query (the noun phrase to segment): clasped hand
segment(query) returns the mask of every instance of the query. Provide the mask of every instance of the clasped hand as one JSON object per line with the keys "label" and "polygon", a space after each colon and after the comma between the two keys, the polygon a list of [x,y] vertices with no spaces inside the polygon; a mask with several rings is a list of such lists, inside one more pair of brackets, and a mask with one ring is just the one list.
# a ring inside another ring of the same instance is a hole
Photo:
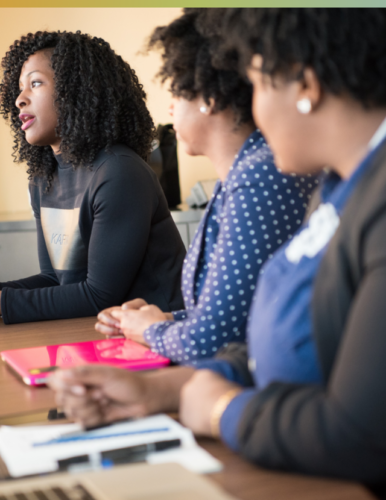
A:
{"label": "clasped hand", "polygon": [[156,305],[149,305],[144,299],[136,299],[125,303],[120,307],[112,307],[101,311],[98,315],[98,321],[95,326],[96,330],[101,333],[110,336],[122,335],[127,338],[147,346],[144,335],[145,330],[155,323],[169,320],[173,320],[172,314],[162,312]]}
{"label": "clasped hand", "polygon": [[181,422],[192,429],[197,435],[211,435],[211,416],[214,406],[220,397],[231,389],[241,387],[227,380],[220,375],[210,370],[195,370],[191,367],[174,367],[152,372],[137,373],[102,365],[86,365],[56,372],[49,378],[49,385],[56,393],[56,402],[65,412],[68,418],[73,419],[88,427],[131,417],[138,417],[161,412],[179,411]]}
{"label": "clasped hand", "polygon": [[139,417],[152,413],[152,404],[156,404],[156,398],[150,394],[152,387],[146,383],[146,378],[138,374],[108,366],[85,365],[68,370],[60,370],[51,377],[48,383],[51,388],[56,391],[56,402],[65,412],[67,417],[81,423],[86,427],[91,427],[102,424],[132,417]]}

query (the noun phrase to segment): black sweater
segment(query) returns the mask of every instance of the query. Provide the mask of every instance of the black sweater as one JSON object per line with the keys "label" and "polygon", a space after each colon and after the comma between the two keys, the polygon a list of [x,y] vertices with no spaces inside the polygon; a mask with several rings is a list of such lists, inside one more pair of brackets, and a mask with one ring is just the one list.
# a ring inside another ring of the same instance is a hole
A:
{"label": "black sweater", "polygon": [[1,304],[3,319],[6,324],[42,320],[91,316],[103,309],[139,297],[167,311],[184,308],[180,288],[180,276],[185,250],[180,236],[168,209],[166,201],[156,176],[145,162],[126,146],[117,145],[112,147],[110,152],[100,152],[91,168],[74,168],[57,157],[58,164],[51,189],[46,193],[46,182],[37,176],[30,184],[31,201],[37,223],[38,249],[41,274],[24,279],[0,284],[2,291]]}
{"label": "black sweater", "polygon": [[[340,225],[329,245],[315,281],[313,299],[313,332],[324,377],[323,385],[298,385],[276,382],[254,396],[244,412],[239,428],[239,441],[241,453],[248,459],[266,467],[356,480],[377,486],[379,492],[386,492],[386,212],[386,146],[382,146],[348,202],[342,216]],[[245,347],[232,345],[220,355],[228,361],[251,382],[247,366],[247,351]]]}

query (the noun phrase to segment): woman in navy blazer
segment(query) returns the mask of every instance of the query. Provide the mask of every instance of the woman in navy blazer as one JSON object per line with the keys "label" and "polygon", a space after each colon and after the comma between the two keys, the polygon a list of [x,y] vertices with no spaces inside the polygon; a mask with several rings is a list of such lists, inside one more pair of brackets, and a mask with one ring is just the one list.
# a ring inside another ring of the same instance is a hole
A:
{"label": "woman in navy blazer", "polygon": [[[240,77],[235,69],[219,70],[212,65],[211,54],[218,42],[214,34],[203,33],[202,29],[205,13],[202,9],[187,9],[182,16],[168,26],[156,28],[149,45],[162,50],[163,64],[159,75],[163,81],[170,80],[172,103],[170,109],[178,139],[188,154],[209,156],[220,178],[184,262],[182,285],[185,309],[168,314],[140,299],[126,303],[120,308],[105,310],[99,314],[96,329],[105,334],[123,333],[126,337],[149,345],[154,350],[179,363],[186,363],[213,356],[221,346],[233,341],[244,341],[247,316],[261,266],[281,244],[288,240],[301,224],[310,194],[317,181],[312,177],[284,176],[276,169],[272,153],[260,131],[256,130],[251,113],[252,87]],[[224,60],[233,58],[236,68],[235,54],[224,54]]]}

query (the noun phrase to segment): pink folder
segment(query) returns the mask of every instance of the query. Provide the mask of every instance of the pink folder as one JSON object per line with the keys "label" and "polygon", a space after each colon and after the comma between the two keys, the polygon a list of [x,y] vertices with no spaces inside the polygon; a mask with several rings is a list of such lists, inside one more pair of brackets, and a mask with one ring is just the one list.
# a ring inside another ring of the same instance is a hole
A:
{"label": "pink folder", "polygon": [[58,345],[9,350],[1,352],[1,357],[12,371],[28,385],[35,386],[45,384],[48,376],[58,367],[68,367],[87,364],[105,364],[131,370],[146,370],[164,367],[169,364],[170,360],[133,341],[125,339],[107,339],[100,340]]}

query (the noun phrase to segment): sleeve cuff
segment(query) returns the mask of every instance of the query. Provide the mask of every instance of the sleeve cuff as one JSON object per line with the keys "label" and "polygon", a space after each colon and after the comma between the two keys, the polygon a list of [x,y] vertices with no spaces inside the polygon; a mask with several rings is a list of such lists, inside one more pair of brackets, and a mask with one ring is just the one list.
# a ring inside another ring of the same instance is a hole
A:
{"label": "sleeve cuff", "polygon": [[152,350],[160,354],[166,355],[163,340],[163,333],[165,329],[174,324],[174,321],[163,321],[155,323],[145,330],[143,335],[145,340]]}
{"label": "sleeve cuff", "polygon": [[236,396],[229,404],[226,408],[220,420],[220,433],[222,441],[231,449],[238,453],[239,449],[238,432],[239,424],[245,409],[249,402],[256,394],[256,389],[247,389]]}
{"label": "sleeve cuff", "polygon": [[7,314],[6,307],[6,297],[7,289],[6,287],[1,290],[1,316],[4,324],[9,324],[9,322],[6,312]]}
{"label": "sleeve cuff", "polygon": [[240,385],[245,386],[245,382],[238,371],[236,370],[232,364],[225,360],[212,358],[210,359],[205,359],[197,361],[191,364],[197,369],[208,369],[222,376],[228,380],[236,383]]}
{"label": "sleeve cuff", "polygon": [[181,310],[177,311],[173,311],[172,313],[174,318],[174,321],[180,321],[185,320],[188,316],[188,314],[186,310]]}

